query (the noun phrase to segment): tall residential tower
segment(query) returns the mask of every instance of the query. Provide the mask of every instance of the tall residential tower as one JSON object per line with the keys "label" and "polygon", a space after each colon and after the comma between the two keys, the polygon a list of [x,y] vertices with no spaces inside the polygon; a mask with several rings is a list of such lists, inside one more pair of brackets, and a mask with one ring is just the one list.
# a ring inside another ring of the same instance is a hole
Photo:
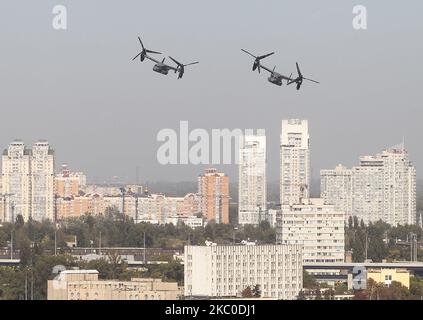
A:
{"label": "tall residential tower", "polygon": [[[367,223],[381,220],[392,225],[416,224],[416,171],[410,160],[408,153],[402,144],[385,150],[381,153],[370,156],[364,156],[360,158],[360,165],[349,170],[345,168],[333,171],[322,170],[322,196],[327,204],[333,204],[338,208],[344,208],[348,216],[355,216]],[[341,189],[340,181],[347,183]],[[328,172],[332,172],[331,177],[328,176]],[[348,176],[351,176],[351,186],[349,180]]]}
{"label": "tall residential tower", "polygon": [[213,220],[217,223],[222,223],[229,224],[229,177],[223,173],[219,173],[215,168],[210,168],[205,170],[205,174],[198,176],[198,186],[199,208],[203,215],[208,221]]}
{"label": "tall residential tower", "polygon": [[2,161],[2,191],[5,196],[6,201],[4,211],[4,216],[6,221],[11,221],[15,219],[17,215],[22,215],[25,221],[31,217],[35,220],[40,221],[44,219],[54,219],[54,152],[50,147],[47,141],[39,141],[35,143],[32,149],[27,149],[22,141],[17,140],[11,143],[7,149],[3,152]]}
{"label": "tall residential tower", "polygon": [[266,166],[266,137],[263,135],[244,135],[240,141],[239,164],[239,200],[238,221],[240,225],[249,224],[256,225],[265,219],[265,215],[267,203]]}
{"label": "tall residential tower", "polygon": [[282,120],[282,129],[280,143],[280,204],[285,205],[300,203],[300,198],[309,198],[310,192],[310,148],[308,126],[308,120],[290,119],[288,120]]}

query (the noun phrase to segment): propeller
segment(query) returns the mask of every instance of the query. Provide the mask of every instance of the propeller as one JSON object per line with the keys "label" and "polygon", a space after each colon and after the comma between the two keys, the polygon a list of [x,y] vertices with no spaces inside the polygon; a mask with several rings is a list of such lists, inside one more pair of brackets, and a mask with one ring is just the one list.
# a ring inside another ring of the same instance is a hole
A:
{"label": "propeller", "polygon": [[148,53],[157,54],[161,54],[161,52],[159,52],[151,50],[145,48],[142,41],[140,37],[138,35],[138,38],[142,48],[142,51],[135,56],[132,60],[134,60],[140,56],[140,60],[143,61],[144,61],[145,57],[147,54]]}
{"label": "propeller", "polygon": [[260,69],[260,60],[261,60],[270,56],[274,54],[274,52],[272,52],[268,54],[260,56],[256,56],[246,50],[242,49],[240,49],[244,52],[248,54],[254,58],[255,58],[255,60],[253,64],[253,69],[251,70],[255,71],[257,69],[260,74],[261,67]]}
{"label": "propeller", "polygon": [[[298,89],[296,90],[300,90],[301,86],[303,82],[303,80],[306,80],[319,84],[321,83],[317,81],[309,78],[304,77],[300,70],[298,63],[296,63],[297,73],[298,71],[298,77],[295,79],[293,79],[286,84],[289,85],[293,83],[295,83],[297,84],[296,88]],[[291,79],[291,76],[290,77]]]}
{"label": "propeller", "polygon": [[198,62],[194,62],[187,64],[183,64],[179,62],[175,59],[170,56],[169,57],[176,65],[177,63],[177,67],[174,73],[179,72],[178,79],[181,79],[183,76],[185,71],[185,67],[188,66],[200,63]]}

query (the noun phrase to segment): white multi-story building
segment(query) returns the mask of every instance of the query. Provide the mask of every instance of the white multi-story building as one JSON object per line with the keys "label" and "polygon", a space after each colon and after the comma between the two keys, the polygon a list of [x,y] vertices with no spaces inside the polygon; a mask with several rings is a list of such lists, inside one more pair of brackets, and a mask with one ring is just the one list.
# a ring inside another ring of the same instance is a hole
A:
{"label": "white multi-story building", "polygon": [[18,215],[22,215],[25,221],[31,217],[35,220],[40,221],[44,219],[54,219],[54,152],[50,147],[47,141],[39,141],[35,143],[32,149],[27,149],[22,141],[13,141],[4,152],[2,158],[2,190],[6,200],[4,211],[5,220],[10,221]]}
{"label": "white multi-story building", "polygon": [[266,137],[263,135],[244,135],[240,142],[239,163],[239,197],[238,222],[242,225],[248,224],[257,225],[264,217],[266,211],[267,201],[266,162]]}
{"label": "white multi-story building", "polygon": [[336,210],[345,212],[345,218],[348,219],[352,214],[352,170],[345,167],[346,166],[339,165],[334,169],[322,170],[320,171],[321,181],[321,198],[328,204],[334,204]]}
{"label": "white multi-story building", "polygon": [[[347,195],[348,188],[342,190],[337,190],[340,180],[346,175],[347,169],[333,172],[338,176],[330,179],[322,178],[322,196],[327,203],[331,203],[340,208],[346,205],[345,198],[352,198],[351,199],[351,207],[348,213],[367,223],[381,220],[392,225],[416,224],[416,171],[410,162],[408,154],[403,145],[399,145],[388,149],[374,156],[364,156],[360,158],[360,165],[354,167],[349,171],[351,174],[351,189]],[[344,199],[339,195],[344,193]]]}
{"label": "white multi-story building", "polygon": [[32,218],[37,221],[41,221],[44,219],[54,220],[54,152],[50,147],[48,141],[37,141],[32,148],[31,167],[31,184],[30,182],[31,190],[31,210]]}
{"label": "white multi-story building", "polygon": [[30,205],[30,172],[31,168],[30,164],[31,150],[27,149],[22,141],[16,140],[9,145],[7,149],[4,150],[2,157],[2,191],[4,195],[4,221],[12,221],[12,213],[14,216],[21,215],[27,219],[29,215]]}
{"label": "white multi-story building", "polygon": [[262,298],[287,299],[295,299],[302,288],[302,245],[237,245],[225,246],[211,245],[209,246],[185,246],[184,255],[184,284],[185,296],[222,297],[240,297],[244,289],[258,285],[260,289]]}
{"label": "white multi-story building", "polygon": [[266,219],[269,224],[272,228],[276,227],[277,221],[277,216],[280,210],[274,209],[269,209],[267,212]]}
{"label": "white multi-story building", "polygon": [[288,120],[282,120],[282,126],[280,146],[280,204],[293,204],[298,203],[300,198],[309,198],[310,190],[310,147],[308,127],[308,120],[290,119]]}
{"label": "white multi-story building", "polygon": [[185,225],[190,227],[194,229],[195,228],[201,227],[204,225],[202,217],[192,216],[185,216],[180,217],[176,216],[172,216],[167,218],[165,222],[167,224],[179,225],[177,224],[180,222],[185,224]]}
{"label": "white multi-story building", "polygon": [[301,204],[287,205],[282,205],[280,211],[277,216],[276,239],[277,243],[282,244],[299,244],[303,246],[303,263],[318,262],[343,262],[345,254],[344,235],[344,212],[336,210],[333,205],[325,205],[323,199],[302,199]]}

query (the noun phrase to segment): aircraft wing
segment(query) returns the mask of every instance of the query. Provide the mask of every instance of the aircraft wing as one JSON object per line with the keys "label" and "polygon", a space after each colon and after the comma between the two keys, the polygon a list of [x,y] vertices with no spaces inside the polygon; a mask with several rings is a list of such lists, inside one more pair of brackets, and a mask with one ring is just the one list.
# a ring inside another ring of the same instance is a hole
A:
{"label": "aircraft wing", "polygon": [[[275,75],[277,75],[281,78],[280,79],[289,81],[293,81],[293,83],[295,79],[292,78],[275,72]],[[260,68],[265,70],[272,74],[274,71],[270,69],[265,66],[260,64]]]}
{"label": "aircraft wing", "polygon": [[161,62],[153,58],[148,55],[145,55],[146,58],[156,63],[161,63]]}
{"label": "aircraft wing", "polygon": [[287,80],[288,82],[292,81],[293,82],[296,80],[292,78],[284,75],[280,75],[283,80]]}
{"label": "aircraft wing", "polygon": [[178,70],[178,69],[174,67],[167,64],[165,64],[168,69],[171,70],[175,71],[176,73]]}
{"label": "aircraft wing", "polygon": [[260,63],[260,68],[265,70],[269,72],[270,73],[274,72],[273,71],[265,66],[261,64]]}

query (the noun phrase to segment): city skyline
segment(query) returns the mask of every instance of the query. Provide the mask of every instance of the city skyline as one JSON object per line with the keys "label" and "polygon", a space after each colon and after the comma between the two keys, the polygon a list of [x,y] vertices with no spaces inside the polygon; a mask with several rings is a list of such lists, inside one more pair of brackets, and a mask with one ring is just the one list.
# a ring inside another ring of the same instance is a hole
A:
{"label": "city skyline", "polygon": [[[91,181],[100,182],[117,175],[126,181],[135,179],[137,165],[141,181],[164,180],[194,180],[204,166],[163,166],[157,163],[156,154],[158,146],[156,135],[162,128],[177,128],[180,120],[189,120],[191,128],[266,128],[268,144],[268,174],[277,178],[279,170],[279,119],[288,118],[308,119],[311,125],[312,177],[317,178],[321,168],[330,168],[341,162],[350,167],[359,155],[372,153],[398,143],[405,135],[407,148],[417,169],[423,165],[423,156],[418,135],[420,127],[422,93],[419,87],[419,78],[423,71],[419,59],[423,50],[422,42],[416,41],[423,24],[419,15],[423,8],[422,2],[412,1],[404,5],[361,1],[368,9],[368,30],[356,31],[352,26],[354,1],[327,1],[327,7],[317,3],[307,4],[307,10],[302,4],[282,1],[257,2],[251,1],[214,2],[203,7],[191,0],[180,4],[164,1],[143,4],[134,2],[123,7],[114,3],[74,1],[65,4],[68,10],[68,30],[56,31],[51,26],[53,1],[45,1],[41,6],[31,1],[0,3],[1,31],[4,47],[0,70],[2,118],[15,121],[4,121],[0,127],[0,145],[5,146],[16,137],[31,142],[35,137],[46,138],[57,150],[58,163],[68,162],[74,169],[90,172]],[[261,53],[273,51],[279,53],[266,59],[266,65],[277,65],[277,71],[284,73],[294,72],[297,59],[305,75],[318,78],[321,82],[319,86],[304,85],[301,92],[268,84],[264,76],[251,73],[250,59],[239,50],[243,47]],[[198,58],[200,64],[187,72],[182,82],[153,73],[150,65],[130,61],[139,48],[138,35],[142,36],[147,46],[190,61]],[[236,177],[236,166],[217,167],[232,177]],[[154,11],[163,14],[161,23],[157,23]],[[31,14],[22,17],[22,3]],[[270,14],[257,16],[256,12],[266,12]]]}
{"label": "city skyline", "polygon": [[[54,172],[59,173],[64,166],[68,166],[74,171],[78,171],[83,172],[87,175],[86,179],[89,184],[124,184],[137,183],[141,184],[159,182],[168,183],[185,182],[196,182],[198,178],[204,170],[211,168],[215,168],[219,171],[225,172],[230,178],[231,183],[238,184],[239,173],[237,164],[228,165],[214,164],[205,164],[195,165],[191,164],[183,165],[168,165],[174,169],[180,166],[189,166],[194,167],[192,175],[190,174],[179,180],[168,179],[159,177],[148,179],[143,179],[139,172],[142,165],[135,166],[132,175],[133,176],[123,177],[111,175],[101,178],[91,175],[88,171],[83,168],[76,166],[72,163],[63,159],[58,160],[57,149],[53,144],[49,143],[55,154]],[[316,181],[320,181],[320,171],[332,168],[341,165],[347,167],[352,167],[356,165],[359,158],[366,154],[360,154],[353,159],[343,162],[334,159],[329,161],[334,165],[320,168],[313,167],[313,156],[310,161],[311,175],[310,173],[311,187]],[[268,172],[269,162],[278,162],[278,175],[272,174],[268,174],[267,183],[280,183],[280,158],[281,154],[280,147],[281,140],[279,135],[277,145],[278,150],[277,159],[269,159],[268,153],[266,153],[266,169]],[[8,143],[0,150],[6,151],[9,145],[15,142],[22,142],[27,146],[32,144],[19,138],[15,138]],[[367,154],[375,154],[381,152],[399,144],[392,143],[380,149],[371,151]],[[404,148],[410,156],[410,160],[416,168],[412,153],[407,147],[406,141],[403,136],[403,142]],[[49,141],[45,139],[40,139],[34,138],[29,140],[34,144],[41,141]],[[313,152],[312,144],[314,138],[310,138],[310,142],[309,152]],[[423,179],[419,177],[419,170],[417,170],[416,178],[417,182]],[[221,168],[233,167],[236,169],[226,171]],[[309,192],[316,192],[312,188]],[[268,141],[268,135],[264,136]],[[0,169],[2,169],[2,165],[0,162]],[[283,121],[288,119],[280,119]]]}

